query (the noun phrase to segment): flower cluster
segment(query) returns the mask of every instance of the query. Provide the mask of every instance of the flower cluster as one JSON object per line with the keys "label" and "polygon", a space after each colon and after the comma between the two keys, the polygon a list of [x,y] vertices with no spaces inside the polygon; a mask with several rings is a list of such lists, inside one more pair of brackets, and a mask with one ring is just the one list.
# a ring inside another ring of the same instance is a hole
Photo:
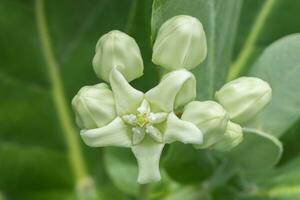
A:
{"label": "flower cluster", "polygon": [[126,34],[119,31],[111,31],[100,38],[96,46],[96,52],[93,62],[94,70],[99,78],[110,84],[103,83],[83,87],[73,99],[72,104],[76,117],[76,121],[81,130],[81,137],[86,144],[93,147],[113,146],[130,148],[137,160],[139,169],[138,182],[142,184],[160,180],[159,164],[160,156],[164,146],[175,141],[192,144],[197,148],[212,148],[222,150],[229,150],[239,144],[242,140],[242,128],[236,123],[243,123],[256,115],[271,99],[271,89],[267,83],[257,78],[243,77],[228,83],[216,93],[216,101],[194,101],[196,94],[196,78],[189,70],[194,68],[204,61],[207,53],[206,37],[202,25],[197,18],[181,15],[170,19],[161,26],[154,44],[152,59],[154,63],[168,70],[167,74],[163,76],[159,84],[144,94],[131,86],[129,82],[143,75],[143,62],[139,48],[134,39]]}

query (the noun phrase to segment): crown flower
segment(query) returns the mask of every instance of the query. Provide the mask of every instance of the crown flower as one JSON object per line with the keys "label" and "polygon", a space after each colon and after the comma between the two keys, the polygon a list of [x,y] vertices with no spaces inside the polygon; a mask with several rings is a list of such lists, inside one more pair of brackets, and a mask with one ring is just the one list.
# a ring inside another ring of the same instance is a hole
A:
{"label": "crown flower", "polygon": [[152,58],[154,63],[169,70],[162,78],[158,85],[144,93],[132,87],[129,82],[143,75],[143,63],[139,48],[134,39],[126,34],[119,31],[111,31],[100,38],[97,44],[93,64],[94,70],[98,77],[107,82],[81,88],[72,101],[72,105],[76,118],[76,123],[81,129],[80,134],[84,142],[90,147],[102,147],[109,146],[131,148],[132,152],[136,158],[138,166],[138,183],[143,184],[160,180],[159,162],[162,151],[165,145],[177,141],[193,145],[197,148],[211,148],[223,151],[227,151],[238,145],[243,140],[242,128],[238,123],[255,116],[270,100],[271,94],[268,84],[257,78],[241,78],[227,84],[216,93],[217,102],[213,101],[195,101],[196,95],[196,77],[187,70],[197,66],[206,58],[207,48],[205,35],[202,25],[198,19],[190,16],[180,15],[170,19],[161,26],[154,44]]}
{"label": "crown flower", "polygon": [[[164,145],[176,141],[180,141],[184,143],[199,144],[203,143],[203,136],[201,130],[196,127],[193,123],[182,120],[176,115],[175,110],[193,100],[196,96],[196,81],[194,75],[188,71],[183,69],[170,72],[164,76],[159,84],[144,94],[131,86],[128,81],[138,77],[142,72],[142,62],[138,61],[139,56],[137,44],[127,35],[118,31],[114,31],[102,36],[97,44],[96,53],[93,64],[95,71],[99,77],[109,82],[111,90],[107,84],[103,83],[92,86],[84,86],[73,99],[72,103],[74,111],[76,115],[76,122],[81,129],[81,134],[82,138],[87,145],[94,147],[114,146],[119,147],[126,147],[131,149],[137,160],[139,168],[138,183],[146,183],[160,180],[159,163],[160,156]],[[112,43],[108,40],[118,40],[119,44]],[[121,47],[121,51],[110,51]],[[127,61],[134,58],[134,62]],[[109,52],[116,55],[107,54]]]}

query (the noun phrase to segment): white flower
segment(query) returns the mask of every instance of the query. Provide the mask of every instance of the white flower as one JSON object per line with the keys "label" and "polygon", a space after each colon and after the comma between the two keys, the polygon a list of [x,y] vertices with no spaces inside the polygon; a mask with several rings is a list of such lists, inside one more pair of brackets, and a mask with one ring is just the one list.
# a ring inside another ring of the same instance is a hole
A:
{"label": "white flower", "polygon": [[138,183],[143,184],[160,180],[159,162],[162,151],[165,145],[176,141],[192,144],[200,149],[209,147],[219,150],[230,150],[241,142],[243,138],[241,126],[232,122],[243,122],[252,117],[266,105],[271,100],[271,89],[268,84],[258,78],[241,78],[227,84],[216,93],[216,98],[221,105],[212,101],[192,102],[196,96],[196,80],[193,74],[185,69],[191,69],[202,63],[206,56],[207,48],[205,34],[201,23],[195,18],[188,16],[181,15],[172,18],[163,24],[158,33],[154,46],[152,58],[153,62],[169,70],[175,70],[166,74],[158,85],[144,93],[133,88],[128,82],[139,77],[143,74],[143,61],[138,47],[134,39],[124,33],[117,31],[110,32],[101,37],[97,43],[95,56],[93,60],[93,66],[98,77],[110,83],[110,88],[105,83],[83,87],[73,99],[72,105],[76,115],[76,121],[81,130],[81,137],[86,144],[92,147],[101,147],[110,146],[130,148],[138,161]]}
{"label": "white flower", "polygon": [[[109,81],[111,86],[113,96],[107,97],[112,99],[108,101],[114,101],[114,105],[116,113],[113,119],[105,125],[90,129],[89,128],[81,130],[81,136],[86,144],[93,147],[114,146],[131,148],[138,162],[139,171],[138,180],[139,183],[146,183],[160,180],[159,163],[160,156],[164,145],[176,141],[180,141],[184,143],[201,144],[203,139],[202,133],[193,123],[179,119],[173,111],[181,106],[193,100],[196,94],[195,87],[196,86],[195,77],[189,72],[185,70],[179,70],[171,72],[165,76],[161,82],[155,87],[144,94],[131,86],[117,68],[112,69]],[[97,104],[100,108],[105,105]],[[79,116],[82,113],[78,112]],[[185,85],[190,87],[183,87]]]}

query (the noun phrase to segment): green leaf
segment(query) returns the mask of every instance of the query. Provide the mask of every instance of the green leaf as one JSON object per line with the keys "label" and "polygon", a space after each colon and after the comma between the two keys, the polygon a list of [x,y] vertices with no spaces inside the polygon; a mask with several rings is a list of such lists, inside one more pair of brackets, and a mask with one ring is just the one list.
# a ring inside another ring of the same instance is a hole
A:
{"label": "green leaf", "polygon": [[275,42],[265,50],[251,70],[248,76],[253,76],[258,77],[268,82],[272,89],[272,99],[271,103],[258,117],[251,125],[251,126],[263,131],[271,134],[277,137],[279,137],[286,131],[296,122],[300,119],[300,96],[299,92],[300,78],[300,34],[295,34],[293,35],[287,36]]}
{"label": "green leaf", "polygon": [[283,166],[272,171],[266,175],[264,175],[256,179],[256,189],[249,193],[245,193],[246,198],[244,199],[251,200],[294,200],[300,198],[300,186],[299,182],[300,176],[300,157],[297,158]]}
{"label": "green leaf", "polygon": [[207,36],[208,46],[208,56],[205,62],[196,68],[193,72],[197,79],[197,89],[198,99],[212,99],[215,91],[224,83],[225,78],[230,61],[235,33],[242,1],[238,0],[225,1],[223,0],[199,0],[189,1],[188,3],[181,0],[154,0],[152,15],[152,39],[154,40],[157,32],[162,23],[173,16],[183,14],[190,15],[198,18],[202,23]]}
{"label": "green leaf", "polygon": [[[44,190],[26,191],[16,194],[15,197],[16,199],[29,200],[57,200],[55,199],[64,200],[78,200],[78,198],[75,193],[74,190],[70,189],[56,189],[50,190],[52,189],[48,189]],[[110,185],[99,185],[102,186],[98,188],[97,193],[98,197],[97,200],[104,200],[108,199],[121,200],[128,200],[128,198],[118,190]],[[0,200],[2,200],[1,197]]]}
{"label": "green leaf", "polygon": [[0,200],[5,200],[4,196],[0,191]]}
{"label": "green leaf", "polygon": [[15,198],[26,200],[52,200],[56,199],[63,200],[76,200],[77,198],[75,193],[71,190],[65,190],[59,189],[61,190],[52,190],[32,191],[21,193],[15,195]]}
{"label": "green leaf", "polygon": [[281,156],[282,152],[282,145],[280,141],[276,138],[271,135],[255,129],[245,128],[243,130],[244,138],[242,143],[240,144],[229,153],[229,157],[241,167],[248,170],[259,171],[268,169],[274,166],[279,160]]}
{"label": "green leaf", "polygon": [[187,145],[179,143],[176,143],[171,145],[164,160],[163,165],[166,171],[171,178],[178,182],[186,184],[202,182],[208,178],[213,174],[216,167],[217,163],[215,159],[209,151],[205,150],[197,150],[193,147],[191,145]]}
{"label": "green leaf", "polygon": [[104,156],[106,169],[109,175],[109,176],[115,185],[121,190],[126,193],[131,194],[137,194],[138,190],[137,177],[137,171],[138,173],[137,165],[136,161],[130,149],[120,148],[105,148],[105,152]]}
{"label": "green leaf", "polygon": [[56,151],[39,146],[22,147],[16,143],[6,142],[0,142],[0,157],[1,161],[0,166],[0,188],[5,191],[17,192],[23,191],[27,191],[33,189],[37,190],[48,189],[55,189],[59,188],[63,189],[72,187],[72,175],[70,172],[68,165],[63,165],[60,163],[65,163],[67,159],[66,156],[57,151]]}
{"label": "green leaf", "polygon": [[298,156],[299,156],[300,150],[299,139],[300,141],[300,136],[299,132],[300,128],[300,120],[298,120],[298,122],[293,125],[289,130],[284,133],[284,134],[280,139],[284,145],[284,149],[282,157],[279,164],[280,165],[287,162],[292,159]]}
{"label": "green leaf", "polygon": [[[254,47],[253,53],[248,61],[245,70],[241,74],[246,75],[249,70],[250,70],[253,64],[260,55],[265,48],[275,41],[287,35],[294,33],[300,32],[300,21],[294,20],[300,17],[299,7],[300,5],[300,1],[296,0],[276,0],[274,6],[272,6],[271,10],[268,16],[264,25],[263,25]],[[238,26],[238,37],[236,37],[234,52],[234,57],[240,52],[244,45],[246,39],[249,35],[250,31],[253,27],[254,22],[256,19],[261,8],[265,1],[259,0],[244,0],[244,1]]]}
{"label": "green leaf", "polygon": [[[1,0],[0,7],[0,40],[1,44],[0,53],[1,66],[0,73],[0,92],[1,96],[0,103],[0,186],[1,192],[11,199],[24,199],[22,195],[27,195],[26,199],[34,199],[33,192],[41,193],[53,190],[53,193],[66,193],[59,190],[66,190],[74,192],[74,176],[69,165],[68,152],[65,145],[65,140],[55,111],[51,94],[51,90],[38,37],[34,9],[34,1],[10,0]],[[129,13],[130,0],[115,2],[103,0],[93,0],[89,1],[79,0],[74,2],[53,0],[54,1],[45,1],[46,16],[53,48],[58,61],[67,100],[71,105],[71,100],[78,90],[85,85],[100,83],[93,71],[91,63],[94,53],[94,49],[97,41],[101,35],[113,29],[123,30]],[[103,165],[101,161],[101,152],[84,146],[83,148],[88,167],[96,183],[104,187],[108,185],[113,188],[104,173]],[[56,195],[52,199],[62,199],[67,195]],[[35,199],[44,199],[43,197]]]}

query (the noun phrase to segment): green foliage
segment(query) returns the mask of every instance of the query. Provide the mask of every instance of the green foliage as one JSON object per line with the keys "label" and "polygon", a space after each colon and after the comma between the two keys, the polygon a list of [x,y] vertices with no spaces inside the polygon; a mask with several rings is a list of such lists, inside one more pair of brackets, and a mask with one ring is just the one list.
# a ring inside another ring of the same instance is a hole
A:
{"label": "green foliage", "polygon": [[[196,150],[191,146],[176,143],[165,149],[161,166],[163,173],[163,181],[150,187],[150,199],[176,200],[223,199],[259,200],[292,200],[300,198],[299,187],[300,171],[299,146],[300,98],[299,94],[300,60],[300,34],[291,34],[300,32],[299,12],[300,2],[296,0],[277,0],[254,45],[254,50],[241,74],[259,77],[269,82],[273,90],[273,101],[261,114],[244,129],[244,142],[230,153],[221,153],[208,150]],[[180,14],[187,14],[196,17],[203,23],[208,42],[208,56],[205,62],[193,71],[197,79],[197,91],[199,100],[213,99],[214,92],[224,84],[231,63],[235,60],[250,32],[263,4],[262,0],[195,0],[191,1],[175,0],[119,0],[82,1],[51,0],[45,2],[48,26],[55,56],[58,61],[65,91],[65,96],[68,103],[81,86],[100,83],[92,69],[91,63],[96,42],[102,34],[114,29],[125,31],[135,38],[140,47],[145,64],[145,75],[132,83],[136,88],[145,91],[154,86],[159,80],[159,68],[151,63],[151,46],[161,24],[171,17]],[[34,13],[34,1],[10,0],[0,0],[0,95],[0,199],[47,200],[57,199],[68,200],[76,199],[75,187],[76,181],[69,163],[68,152],[51,94],[51,83],[48,78],[36,26],[36,17]],[[89,173],[95,180],[99,199],[134,200],[140,188],[136,183],[137,171],[136,161],[128,150],[114,148],[92,149],[82,145],[82,149]],[[277,138],[282,139],[284,146],[283,161],[279,167],[272,168],[281,156],[282,146]],[[260,173],[252,169],[269,169]]]}
{"label": "green foliage", "polygon": [[[271,200],[287,200],[298,199],[300,194],[299,189],[299,182],[300,174],[299,167],[300,161],[299,156],[292,161],[288,163],[284,166],[273,170],[266,174],[256,178],[256,185],[257,183],[256,189],[246,192],[243,199],[252,200],[260,200],[264,199]],[[248,186],[245,186],[245,189],[251,187],[249,183]]]}
{"label": "green foliage", "polygon": [[263,53],[249,73],[250,76],[255,76],[261,78],[269,83],[272,88],[272,101],[265,111],[260,114],[252,126],[279,137],[300,118],[300,110],[299,106],[300,100],[299,93],[294,91],[298,91],[300,70],[300,60],[299,56],[300,52],[300,34],[294,34],[296,35],[291,35],[277,41],[268,47]]}
{"label": "green foliage", "polygon": [[[259,171],[269,169],[277,163],[281,157],[282,151],[282,145],[280,141],[276,138],[271,135],[261,131],[254,129],[243,129],[244,137],[244,141],[229,153],[229,157],[241,167],[246,170]],[[252,147],[255,146],[255,148]]]}
{"label": "green foliage", "polygon": [[181,143],[172,144],[164,160],[163,165],[167,172],[170,177],[178,182],[187,184],[196,183],[203,181],[211,177],[217,164],[217,160],[211,155],[209,151],[206,150],[200,151],[189,145],[179,144]]}
{"label": "green foliage", "polygon": [[[1,44],[0,53],[1,64],[0,73],[0,92],[2,97],[0,101],[0,190],[5,198],[14,199],[74,199],[74,178],[68,160],[64,137],[54,109],[49,82],[38,37],[34,12],[34,1],[8,0],[1,0],[0,7],[1,14],[0,27],[0,40]],[[129,15],[130,1],[125,1],[112,3],[105,1],[77,1],[73,4],[68,1],[46,1],[46,10],[50,34],[52,38],[55,54],[59,61],[68,103],[82,85],[94,84],[99,82],[93,72],[91,62],[94,52],[95,43],[102,34],[112,29],[123,29],[127,19],[123,17]],[[84,148],[90,170],[101,188],[109,188],[104,192],[99,192],[100,196],[116,194],[116,200],[123,196],[109,182],[105,172],[99,151]],[[103,17],[111,17],[110,24],[103,21]]]}
{"label": "green foliage", "polygon": [[138,192],[137,175],[137,165],[135,159],[130,150],[130,149],[111,148],[107,148],[105,151],[105,162],[107,169],[106,169],[110,177],[116,186],[123,191],[130,194],[135,194],[135,196]]}

